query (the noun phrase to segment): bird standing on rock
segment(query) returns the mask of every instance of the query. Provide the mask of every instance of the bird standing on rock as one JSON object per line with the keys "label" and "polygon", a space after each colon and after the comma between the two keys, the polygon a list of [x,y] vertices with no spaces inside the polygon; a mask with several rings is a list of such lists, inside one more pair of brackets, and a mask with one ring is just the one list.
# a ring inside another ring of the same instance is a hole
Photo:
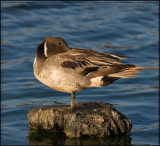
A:
{"label": "bird standing on rock", "polygon": [[41,42],[37,49],[37,51],[33,66],[34,70],[34,74],[37,79],[44,84],[54,89],[59,91],[71,93],[71,108],[74,109],[75,107],[74,103],[75,99],[75,93],[88,88],[93,87],[103,87],[108,85],[120,78],[131,78],[142,69],[156,69],[149,67],[137,67],[132,64],[123,64],[119,62],[120,59],[127,58],[125,57],[117,56],[112,54],[104,53],[88,49],[70,48],[62,38],[58,37],[48,37]]}

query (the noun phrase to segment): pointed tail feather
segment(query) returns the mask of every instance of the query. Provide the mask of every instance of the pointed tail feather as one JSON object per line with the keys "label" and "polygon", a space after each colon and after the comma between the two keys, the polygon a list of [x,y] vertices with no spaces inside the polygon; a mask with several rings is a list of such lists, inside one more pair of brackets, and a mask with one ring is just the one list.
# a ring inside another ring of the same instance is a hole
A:
{"label": "pointed tail feather", "polygon": [[143,69],[158,69],[160,68],[152,67],[138,67],[136,68]]}
{"label": "pointed tail feather", "polygon": [[143,69],[158,69],[160,68],[148,67],[132,67],[134,68],[129,68],[120,72],[115,73],[108,75],[108,77],[112,77],[125,78],[132,78],[133,77],[139,72]]}

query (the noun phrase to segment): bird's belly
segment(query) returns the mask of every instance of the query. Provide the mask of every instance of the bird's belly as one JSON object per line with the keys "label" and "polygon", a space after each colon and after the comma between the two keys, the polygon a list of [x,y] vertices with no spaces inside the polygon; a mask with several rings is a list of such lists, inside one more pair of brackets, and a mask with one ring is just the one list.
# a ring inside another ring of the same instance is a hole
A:
{"label": "bird's belly", "polygon": [[53,89],[63,92],[67,92],[70,93],[74,92],[78,92],[87,88],[75,79],[71,78],[65,78],[61,77],[60,79],[60,76],[49,76],[47,73],[47,75],[42,73],[38,73],[34,72],[35,76],[39,81]]}
{"label": "bird's belly", "polygon": [[57,90],[58,91],[71,93],[74,92],[78,92],[85,89],[86,88],[79,87],[78,85],[70,84],[71,85],[67,84],[63,84],[63,83],[60,85],[53,86],[55,85],[48,86],[51,87],[53,89]]}

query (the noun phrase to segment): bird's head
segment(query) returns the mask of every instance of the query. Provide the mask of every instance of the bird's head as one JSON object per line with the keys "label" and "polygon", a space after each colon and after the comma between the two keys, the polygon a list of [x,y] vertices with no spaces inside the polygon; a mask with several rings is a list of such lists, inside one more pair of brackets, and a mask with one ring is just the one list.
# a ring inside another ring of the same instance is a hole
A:
{"label": "bird's head", "polygon": [[66,43],[62,38],[58,37],[47,37],[49,38],[45,38],[40,44],[37,49],[37,53],[38,57],[43,57],[48,58],[53,55],[60,53],[66,52],[66,51],[70,50],[70,49]]}

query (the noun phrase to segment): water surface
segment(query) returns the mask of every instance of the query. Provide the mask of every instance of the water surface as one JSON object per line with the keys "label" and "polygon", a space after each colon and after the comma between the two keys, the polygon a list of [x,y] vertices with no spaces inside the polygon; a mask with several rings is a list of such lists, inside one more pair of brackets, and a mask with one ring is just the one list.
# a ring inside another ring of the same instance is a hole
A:
{"label": "water surface", "polygon": [[158,67],[158,2],[149,3],[145,2],[94,2],[75,2],[71,1],[67,2],[18,2],[6,2],[2,1],[2,22],[1,65],[1,75],[2,79],[1,84],[1,121],[1,136],[2,140],[1,144],[18,144],[22,145],[35,144],[67,144],[65,145],[73,144],[78,145],[82,144],[91,145],[98,144],[96,145],[123,144],[143,144],[158,145],[158,131],[159,127],[158,116],[158,94],[159,90],[158,79],[158,70],[144,70],[138,74],[133,78],[116,80],[113,84],[103,88],[92,88],[79,92],[75,101],[83,102],[90,101],[100,101],[114,104],[115,108],[127,116],[133,122],[133,127],[130,135],[112,138],[104,138],[100,139],[96,138],[84,138],[73,140],[65,138],[61,139],[57,136],[53,137],[37,135],[31,135],[29,131],[27,115],[30,109],[44,105],[70,104],[70,94],[56,91],[40,83],[33,75],[33,63],[37,47],[44,38],[51,36],[57,36],[61,37],[67,42],[70,47],[84,48],[88,48],[104,52],[111,53],[122,56],[129,56],[130,58],[122,60],[125,63],[132,63],[138,66],[143,66]]}

